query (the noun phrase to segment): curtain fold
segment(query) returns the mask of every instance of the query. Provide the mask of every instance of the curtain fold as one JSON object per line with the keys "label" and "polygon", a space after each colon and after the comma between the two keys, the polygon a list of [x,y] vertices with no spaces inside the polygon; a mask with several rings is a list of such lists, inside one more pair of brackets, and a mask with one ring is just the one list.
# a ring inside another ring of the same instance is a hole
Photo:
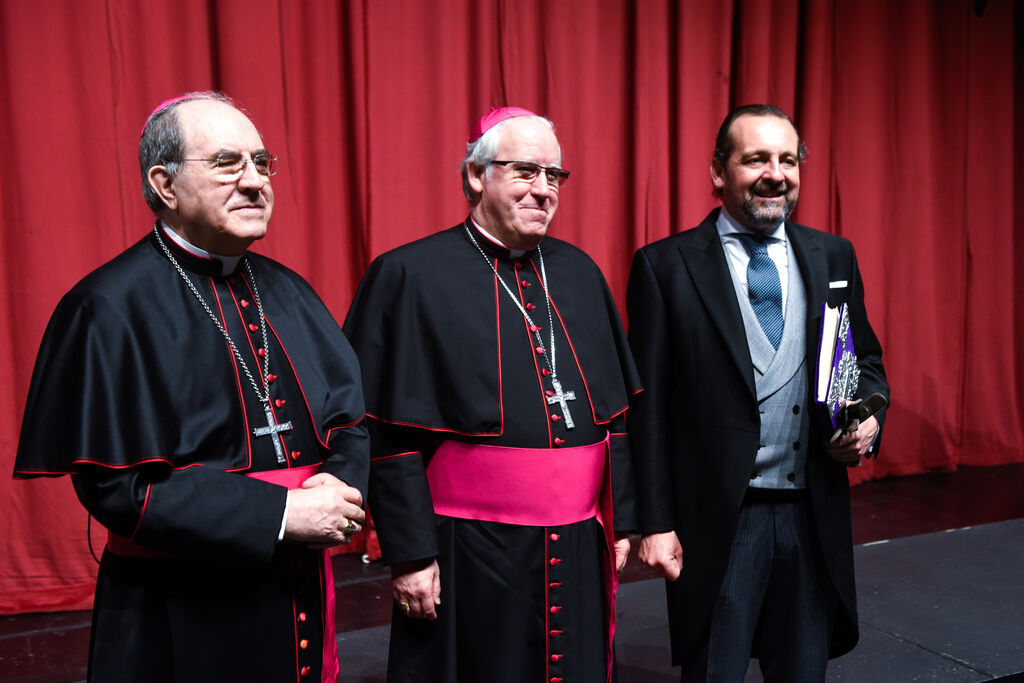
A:
{"label": "curtain fold", "polygon": [[[796,220],[852,239],[859,255],[872,322],[882,342],[893,392],[882,457],[851,472],[853,480],[1024,461],[1020,239],[1021,207],[1013,162],[1020,147],[1022,13],[1011,0],[988,0],[979,16],[974,0],[791,0],[704,2],[601,0],[317,0],[213,0],[68,2],[0,0],[0,248],[6,256],[0,277],[0,392],[9,399],[0,413],[0,470],[11,472],[28,383],[43,328],[60,296],[80,278],[143,236],[153,221],[140,193],[136,143],[146,115],[164,98],[190,90],[223,89],[248,110],[282,165],[274,182],[278,202],[268,238],[254,247],[305,275],[341,321],[364,269],[374,255],[463,220],[467,212],[458,172],[469,128],[488,107],[515,104],[541,112],[555,121],[570,178],[551,232],[580,246],[600,265],[621,304],[634,249],[695,225],[714,207],[708,169],[716,129],[730,106],[758,101],[776,103],[792,114],[810,150]],[[96,570],[86,543],[87,519],[67,480],[16,481],[0,474],[0,614],[88,607]],[[104,533],[93,524],[94,546],[101,547]]]}

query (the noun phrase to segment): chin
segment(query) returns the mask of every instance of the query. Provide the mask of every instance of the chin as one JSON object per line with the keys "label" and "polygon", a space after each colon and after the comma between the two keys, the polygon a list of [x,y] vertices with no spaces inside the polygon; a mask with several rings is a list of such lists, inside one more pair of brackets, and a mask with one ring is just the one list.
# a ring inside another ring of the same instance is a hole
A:
{"label": "chin", "polygon": [[779,223],[787,219],[796,205],[787,201],[781,204],[773,202],[766,205],[760,203],[755,200],[751,200],[744,203],[734,215],[746,227],[756,232],[763,233],[770,233],[777,227]]}

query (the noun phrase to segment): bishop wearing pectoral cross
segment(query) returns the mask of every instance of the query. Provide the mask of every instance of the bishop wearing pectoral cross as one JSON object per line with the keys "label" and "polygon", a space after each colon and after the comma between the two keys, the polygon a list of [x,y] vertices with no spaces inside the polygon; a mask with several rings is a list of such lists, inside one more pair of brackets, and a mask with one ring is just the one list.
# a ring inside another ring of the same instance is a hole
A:
{"label": "bishop wearing pectoral cross", "polygon": [[93,683],[169,680],[205,681],[335,681],[340,671],[333,619],[333,582],[326,547],[344,543],[361,525],[368,467],[368,446],[357,361],[335,320],[308,283],[287,267],[248,249],[266,234],[275,202],[271,182],[277,161],[248,117],[221,93],[192,93],[163,102],[147,119],[138,145],[143,192],[156,221],[140,227],[138,242],[79,282],[58,304],[42,341],[28,397],[15,468],[18,477],[71,475],[76,494],[90,515],[105,529],[106,545],[98,571],[87,678]]}
{"label": "bishop wearing pectoral cross", "polygon": [[370,493],[384,562],[391,567],[393,608],[388,681],[605,681],[612,675],[611,643],[615,577],[630,547],[625,534],[636,525],[624,414],[639,384],[614,302],[599,268],[579,249],[546,233],[562,196],[572,188],[552,122],[523,109],[505,106],[482,117],[470,136],[461,172],[470,216],[453,227],[381,255],[369,267],[343,326],[363,367],[372,450]]}

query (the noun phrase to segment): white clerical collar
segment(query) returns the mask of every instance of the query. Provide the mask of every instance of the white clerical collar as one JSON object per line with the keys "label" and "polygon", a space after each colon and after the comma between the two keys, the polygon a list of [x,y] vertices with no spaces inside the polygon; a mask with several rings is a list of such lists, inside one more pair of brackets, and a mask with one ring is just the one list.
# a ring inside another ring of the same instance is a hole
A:
{"label": "white clerical collar", "polygon": [[179,247],[192,254],[201,258],[219,261],[222,267],[222,275],[229,275],[233,273],[243,255],[231,256],[220,255],[209,252],[191,244],[161,221],[161,225],[165,234],[176,243]]}
{"label": "white clerical collar", "polygon": [[525,254],[525,250],[513,249],[510,248],[482,227],[471,216],[470,219],[473,224],[480,233],[489,240],[501,247],[509,250],[510,256],[514,259],[519,259]]}
{"label": "white clerical collar", "polygon": [[[763,235],[766,233],[758,233],[749,229],[742,225],[722,206],[722,207],[716,222],[716,227],[721,237],[733,235],[737,233],[746,234],[758,234]],[[785,243],[786,238],[784,221],[780,221],[777,227],[767,236],[773,239]]]}

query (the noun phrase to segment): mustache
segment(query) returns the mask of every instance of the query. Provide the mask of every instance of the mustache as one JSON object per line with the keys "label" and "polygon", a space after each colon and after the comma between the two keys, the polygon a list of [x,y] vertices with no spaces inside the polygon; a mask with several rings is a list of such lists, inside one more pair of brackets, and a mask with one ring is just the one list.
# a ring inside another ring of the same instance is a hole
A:
{"label": "mustache", "polygon": [[790,190],[786,181],[773,182],[765,180],[760,180],[752,186],[751,191],[756,194],[767,195],[784,195]]}
{"label": "mustache", "polygon": [[233,210],[245,208],[266,208],[267,203],[261,199],[260,201],[251,201],[239,202],[228,207],[228,211]]}

